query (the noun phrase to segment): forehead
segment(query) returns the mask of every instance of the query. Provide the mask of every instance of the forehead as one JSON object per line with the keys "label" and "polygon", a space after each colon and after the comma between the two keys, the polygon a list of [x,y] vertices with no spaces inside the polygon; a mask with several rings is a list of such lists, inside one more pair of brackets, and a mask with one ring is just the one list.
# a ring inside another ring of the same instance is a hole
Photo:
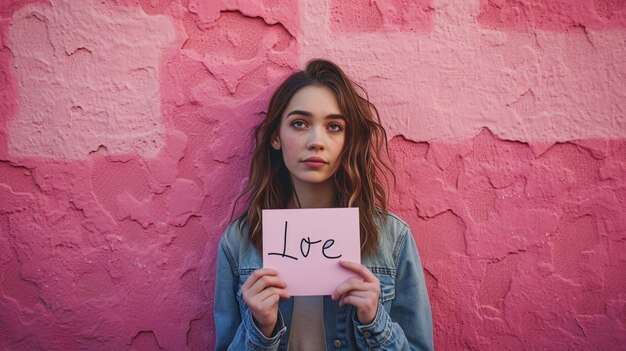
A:
{"label": "forehead", "polygon": [[324,116],[332,114],[342,114],[336,97],[333,91],[329,88],[325,86],[319,86],[313,85],[301,88],[291,98],[285,112],[287,115],[290,111],[299,110],[310,112],[315,115],[319,115]]}

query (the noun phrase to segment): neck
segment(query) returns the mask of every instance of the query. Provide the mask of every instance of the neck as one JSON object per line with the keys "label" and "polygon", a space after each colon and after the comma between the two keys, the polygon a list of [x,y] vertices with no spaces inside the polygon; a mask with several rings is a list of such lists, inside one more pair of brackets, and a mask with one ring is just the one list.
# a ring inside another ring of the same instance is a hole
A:
{"label": "neck", "polygon": [[321,184],[315,184],[301,183],[294,179],[293,184],[295,193],[289,204],[289,208],[324,208],[333,207],[336,205],[335,200],[335,187],[333,181],[329,180]]}

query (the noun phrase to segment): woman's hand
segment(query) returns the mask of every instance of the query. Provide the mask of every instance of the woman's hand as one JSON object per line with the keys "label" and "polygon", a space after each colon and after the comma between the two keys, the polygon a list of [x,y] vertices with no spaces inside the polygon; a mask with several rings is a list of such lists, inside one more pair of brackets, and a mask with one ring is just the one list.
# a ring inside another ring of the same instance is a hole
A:
{"label": "woman's hand", "polygon": [[333,300],[340,298],[339,305],[343,306],[347,304],[354,305],[357,309],[357,317],[360,324],[368,324],[372,322],[376,315],[380,293],[380,283],[378,279],[368,268],[361,264],[343,261],[339,261],[340,265],[344,268],[356,273],[361,278],[351,278],[340,284],[331,296]]}
{"label": "woman's hand", "polygon": [[275,327],[278,317],[278,304],[280,299],[287,299],[291,296],[285,289],[287,285],[277,277],[278,272],[271,269],[256,269],[241,287],[243,298],[251,312],[255,322],[260,330],[266,337],[270,337]]}

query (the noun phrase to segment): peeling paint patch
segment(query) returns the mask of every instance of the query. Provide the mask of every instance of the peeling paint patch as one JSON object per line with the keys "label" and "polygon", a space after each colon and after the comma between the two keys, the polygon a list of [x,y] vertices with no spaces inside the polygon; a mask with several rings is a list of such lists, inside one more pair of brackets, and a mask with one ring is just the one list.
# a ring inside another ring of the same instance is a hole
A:
{"label": "peeling paint patch", "polygon": [[134,336],[129,344],[133,350],[164,350],[159,344],[155,334],[153,331],[140,331]]}
{"label": "peeling paint patch", "polygon": [[287,59],[295,53],[296,45],[295,40],[281,23],[267,24],[263,18],[246,16],[237,11],[222,11],[216,21],[208,24],[199,22],[196,16],[188,15],[184,22],[188,38],[183,47],[191,57],[198,57],[210,73],[224,83],[231,95],[236,92],[241,82],[251,80],[255,84],[259,77],[255,76],[257,71],[263,75],[267,75],[271,66],[267,63],[274,63],[280,66],[289,66]]}
{"label": "peeling paint patch", "polygon": [[487,305],[501,310],[504,309],[504,300],[511,287],[513,270],[516,263],[515,256],[511,255],[501,260],[487,263],[485,269],[485,275],[478,292],[476,296],[477,302],[480,306]]}
{"label": "peeling paint patch", "polygon": [[510,28],[523,31],[538,29],[568,32],[580,26],[584,28],[597,29],[622,28],[626,27],[626,5],[623,1],[607,0],[557,0],[548,2],[537,0],[523,0],[519,1],[503,0],[480,0],[480,12],[478,20],[482,25],[495,28]]}
{"label": "peeling paint patch", "polygon": [[[163,130],[159,94],[159,68],[161,51],[174,40],[174,29],[167,17],[147,16],[136,9],[108,6],[97,1],[84,1],[60,1],[53,6],[27,5],[13,15],[8,37],[8,45],[14,56],[13,74],[17,82],[18,106],[16,114],[8,123],[8,151],[12,156],[26,157],[30,156],[74,160],[83,159],[100,145],[104,145],[114,154],[137,154],[152,158],[163,145]],[[133,72],[145,72],[138,76]]]}
{"label": "peeling paint patch", "polygon": [[390,0],[383,0],[375,1],[365,0],[349,1],[331,0],[331,30],[338,32],[385,32],[389,31],[408,32],[425,32],[432,28],[432,20],[434,9],[431,5],[431,0],[408,1]]}
{"label": "peeling paint patch", "polygon": [[34,181],[32,170],[22,166],[13,165],[8,162],[0,162],[0,183],[9,186],[14,192],[29,193],[34,193],[38,192],[38,188]]}

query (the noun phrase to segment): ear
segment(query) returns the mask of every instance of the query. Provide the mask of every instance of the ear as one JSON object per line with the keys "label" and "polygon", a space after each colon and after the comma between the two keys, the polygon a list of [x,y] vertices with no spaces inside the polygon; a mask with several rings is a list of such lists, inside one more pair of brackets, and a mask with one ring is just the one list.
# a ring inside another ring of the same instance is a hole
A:
{"label": "ear", "polygon": [[271,140],[271,145],[275,150],[279,150],[281,149],[281,145],[280,140],[278,136],[279,135],[275,135]]}

